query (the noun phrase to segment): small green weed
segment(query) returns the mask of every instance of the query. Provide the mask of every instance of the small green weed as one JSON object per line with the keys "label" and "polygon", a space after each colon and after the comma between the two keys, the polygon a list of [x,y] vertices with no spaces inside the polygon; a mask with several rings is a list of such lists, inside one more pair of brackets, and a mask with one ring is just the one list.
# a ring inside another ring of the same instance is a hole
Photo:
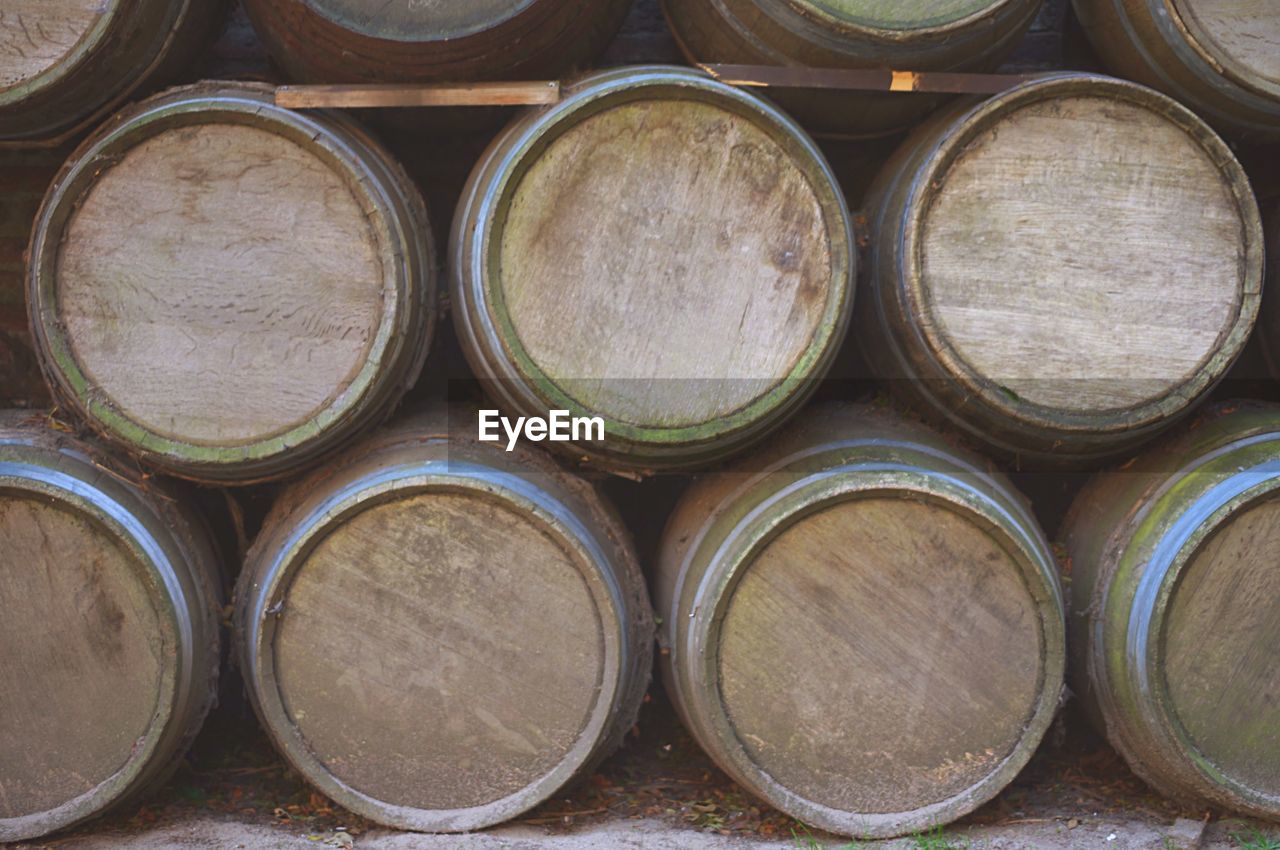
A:
{"label": "small green weed", "polygon": [[918,833],[911,836],[916,850],[967,850],[971,846],[968,838],[954,839],[944,833],[943,827],[939,826],[927,832]]}
{"label": "small green weed", "polygon": [[1280,850],[1280,838],[1266,834],[1256,829],[1246,832],[1231,833],[1231,838],[1241,850]]}

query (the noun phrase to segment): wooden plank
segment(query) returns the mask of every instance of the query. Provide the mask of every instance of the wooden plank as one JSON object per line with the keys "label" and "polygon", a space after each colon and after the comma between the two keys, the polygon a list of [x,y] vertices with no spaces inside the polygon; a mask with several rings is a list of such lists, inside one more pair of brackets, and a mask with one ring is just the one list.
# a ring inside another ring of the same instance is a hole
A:
{"label": "wooden plank", "polygon": [[276,89],[275,101],[278,106],[295,109],[316,108],[391,108],[414,107],[544,105],[560,101],[560,85],[558,81],[535,81],[531,82],[512,82],[418,85],[405,84],[387,85],[297,85],[281,86]]}
{"label": "wooden plank", "polygon": [[1023,74],[988,74],[861,69],[841,69],[725,64],[701,64],[701,68],[718,80],[734,85],[752,87],[831,89],[858,91],[911,92],[965,94],[997,94],[1033,79],[1037,75]]}

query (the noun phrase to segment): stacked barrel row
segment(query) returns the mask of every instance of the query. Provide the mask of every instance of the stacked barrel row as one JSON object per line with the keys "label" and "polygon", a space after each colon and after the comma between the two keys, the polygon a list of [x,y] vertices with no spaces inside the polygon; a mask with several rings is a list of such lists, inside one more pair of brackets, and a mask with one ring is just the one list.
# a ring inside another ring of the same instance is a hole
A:
{"label": "stacked barrel row", "polygon": [[[555,105],[519,114],[475,165],[454,215],[446,260],[417,187],[378,140],[344,115],[276,107],[267,86],[222,81],[172,89],[115,112],[78,147],[52,181],[27,256],[27,307],[37,354],[60,415],[97,439],[61,434],[57,418],[0,420],[1,667],[13,685],[0,695],[0,840],[41,835],[98,813],[156,784],[190,741],[212,699],[221,579],[207,528],[150,470],[222,487],[289,479],[243,564],[235,593],[235,645],[248,690],[265,729],[288,761],[319,790],[374,821],[412,829],[458,832],[501,823],[584,776],[633,726],[652,666],[655,617],[624,523],[581,473],[705,471],[673,512],[650,576],[666,690],[695,739],[751,793],[818,827],[856,836],[902,835],[971,812],[1027,764],[1062,699],[1069,631],[1076,688],[1106,733],[1145,779],[1172,796],[1280,818],[1271,565],[1280,409],[1254,403],[1219,410],[1082,492],[1063,531],[1071,575],[1069,615],[1052,550],[1025,500],[970,444],[1009,464],[1096,469],[1121,461],[1205,401],[1244,348],[1261,310],[1264,250],[1258,206],[1231,147],[1179,101],[1133,82],[1058,72],[989,97],[951,102],[915,128],[883,169],[867,201],[867,251],[829,162],[801,125],[868,135],[905,128],[939,104],[925,96],[782,93],[775,103],[688,68],[630,67],[575,77]],[[554,75],[584,60],[619,26],[625,3],[526,0],[378,12],[359,0],[249,0],[247,9],[284,68],[301,80],[418,81]],[[670,5],[668,17],[692,59],[852,67],[993,68],[1029,25],[1038,3],[962,0],[887,14],[882,3],[755,1]],[[62,129],[162,77],[166,54],[195,32],[209,3],[32,4],[46,19],[0,97],[10,140]],[[474,376],[507,416],[603,419],[605,439],[548,443],[560,456],[476,440],[477,411],[437,402],[378,430],[426,370],[445,289],[453,326]],[[1212,108],[1201,108],[1204,67],[1160,27],[1127,29],[1167,71],[1152,73],[1222,130],[1241,136],[1274,133],[1278,99],[1266,94],[1267,56],[1243,49]],[[805,405],[844,350],[857,348],[910,416],[869,405]],[[1199,23],[1178,32],[1232,56],[1240,31],[1276,40],[1275,13],[1252,16],[1174,5]],[[1098,31],[1143,5],[1080,4]]]}

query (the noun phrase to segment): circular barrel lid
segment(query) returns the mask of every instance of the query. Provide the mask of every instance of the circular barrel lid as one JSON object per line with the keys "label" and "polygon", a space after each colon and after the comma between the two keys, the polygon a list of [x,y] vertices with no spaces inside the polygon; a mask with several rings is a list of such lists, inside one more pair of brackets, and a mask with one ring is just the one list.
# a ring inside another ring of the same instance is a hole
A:
{"label": "circular barrel lid", "polygon": [[1190,36],[1191,43],[1207,57],[1215,68],[1224,69],[1237,82],[1254,91],[1280,101],[1280,11],[1264,0],[1173,0],[1171,6],[1180,24]]}
{"label": "circular barrel lid", "polygon": [[1110,78],[1075,75],[1029,83],[971,110],[949,129],[913,187],[904,249],[907,303],[926,345],[954,376],[1015,419],[1080,430],[1124,429],[1179,413],[1219,379],[1242,349],[1257,314],[1261,284],[1261,234],[1256,204],[1243,171],[1224,143],[1188,111],[1155,92]]}
{"label": "circular barrel lid", "polygon": [[318,451],[337,429],[369,418],[418,366],[430,319],[427,308],[429,239],[378,156],[336,125],[273,107],[259,90],[233,87],[180,89],[144,103],[91,139],[57,180],[36,224],[30,269],[35,330],[57,389],[100,431],[157,462],[194,477],[232,478],[271,475]]}
{"label": "circular barrel lid", "polygon": [[348,808],[383,824],[427,831],[463,831],[493,825],[536,806],[565,785],[600,749],[617,719],[631,647],[610,565],[557,504],[497,474],[469,468],[439,479],[392,465],[353,483],[312,511],[291,519],[288,536],[257,555],[253,591],[247,591],[246,650],[254,691],[267,726],[287,757],[309,780]]}
{"label": "circular barrel lid", "polygon": [[[462,208],[476,217],[474,233],[453,247],[463,255],[457,269],[467,340],[474,340],[481,376],[508,378],[523,386],[520,410],[531,414],[557,408],[605,419],[606,451],[638,466],[711,450],[789,409],[806,384],[822,375],[842,337],[852,299],[854,259],[846,208],[833,176],[812,142],[788,118],[766,103],[689,70],[644,67],[594,76],[576,85],[564,102],[512,128]],[[599,447],[579,444],[589,454]]]}
{"label": "circular barrel lid", "polygon": [[1056,705],[1062,658],[1060,617],[1045,618],[1052,593],[1020,544],[965,507],[924,495],[886,491],[816,505],[781,522],[779,531],[743,561],[716,613],[723,618],[709,639],[716,647],[713,661],[721,707],[711,722],[740,780],[804,821],[846,834],[892,836],[956,818],[997,794],[1028,760]]}

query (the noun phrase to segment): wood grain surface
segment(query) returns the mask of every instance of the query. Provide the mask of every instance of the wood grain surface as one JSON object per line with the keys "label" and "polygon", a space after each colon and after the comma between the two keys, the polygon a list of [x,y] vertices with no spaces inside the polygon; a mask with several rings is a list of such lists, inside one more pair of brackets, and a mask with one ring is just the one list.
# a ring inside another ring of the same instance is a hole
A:
{"label": "wood grain surface", "polygon": [[143,142],[100,176],[68,224],[58,265],[59,311],[83,370],[127,415],[156,432],[207,443],[238,444],[259,441],[300,424],[334,402],[363,365],[380,319],[384,288],[394,285],[376,234],[358,197],[331,166],[297,144],[260,128],[212,125],[164,132]]}
{"label": "wood grain surface", "polygon": [[144,481],[135,465],[124,465],[99,446],[49,426],[47,415],[0,409],[0,627],[0,678],[0,844],[35,839],[86,820],[147,792],[174,772],[215,700],[221,654],[222,591],[215,552],[203,524],[181,494],[160,481]]}
{"label": "wood grain surface", "polygon": [[5,683],[0,698],[0,820],[53,810],[113,778],[127,763],[139,742],[156,733],[151,727],[158,708],[162,670],[176,650],[143,567],[115,538],[86,516],[56,502],[0,490],[0,607],[6,612],[0,619],[0,677]]}
{"label": "wood grain surface", "polygon": [[813,342],[834,285],[828,226],[820,199],[786,150],[754,122],[714,105],[675,99],[630,102],[593,115],[557,137],[528,168],[512,196],[500,246],[501,289],[516,335],[538,367],[586,407],[609,418],[647,427],[697,425],[741,409],[779,384]]}
{"label": "wood grain surface", "polygon": [[617,748],[634,722],[651,673],[652,612],[626,529],[590,484],[566,473],[547,457],[522,445],[510,452],[475,439],[476,410],[438,407],[378,432],[283,491],[249,553],[237,587],[236,620],[240,661],[254,706],[281,754],[317,788],[354,812],[388,826],[431,832],[463,832],[494,825],[538,806]]}
{"label": "wood grain surface", "polygon": [[1043,646],[1035,605],[1016,564],[993,537],[950,509],[902,498],[851,499],[800,520],[771,542],[751,563],[727,607],[719,647],[721,688],[729,718],[752,758],[779,783],[810,801],[840,810],[873,813],[901,813],[952,799],[990,774],[1019,744],[1043,688]]}
{"label": "wood grain surface", "polygon": [[443,810],[483,806],[517,792],[553,770],[578,740],[592,714],[603,670],[602,620],[574,557],[533,521],[500,503],[475,496],[434,493],[398,499],[365,510],[329,534],[298,570],[287,593],[276,642],[276,669],[290,715],[315,755],[343,782],[389,804]]}
{"label": "wood grain surface", "polygon": [[112,7],[111,0],[6,0],[0,11],[0,96],[9,88],[29,80],[52,68],[72,52],[85,36]]}
{"label": "wood grain surface", "polygon": [[1237,320],[1247,282],[1241,256],[1245,228],[1236,198],[1209,153],[1180,127],[1150,109],[1108,98],[1073,96],[1035,102],[1004,115],[973,140],[945,174],[932,176],[937,191],[923,226],[921,286],[927,291],[926,318],[972,369],[1028,402],[1067,411],[1101,411],[1145,404],[1188,382],[1216,352]]}
{"label": "wood grain surface", "polygon": [[1229,67],[1238,66],[1246,75],[1256,77],[1259,82],[1280,87],[1280,9],[1270,0],[1175,0],[1173,6],[1189,27],[1193,27],[1203,39],[1202,46]]}
{"label": "wood grain surface", "polygon": [[1273,798],[1280,797],[1280,778],[1275,770],[1280,747],[1276,729],[1280,729],[1280,658],[1275,651],[1280,642],[1280,570],[1276,570],[1275,555],[1280,549],[1280,499],[1273,498],[1231,517],[1189,564],[1172,599],[1164,631],[1165,657],[1164,678],[1174,713],[1189,734],[1193,747],[1227,778]]}
{"label": "wood grain surface", "polygon": [[559,81],[541,82],[513,82],[456,84],[310,85],[281,86],[275,90],[276,105],[292,109],[331,108],[363,109],[390,107],[504,106],[554,104],[561,98]]}
{"label": "wood grain surface", "polygon": [[751,455],[698,479],[685,491],[668,519],[652,580],[661,627],[659,660],[666,688],[691,733],[722,769],[751,793],[812,826],[861,839],[895,837],[932,829],[972,811],[1001,791],[1027,762],[1060,706],[1066,646],[1060,579],[1047,543],[1021,496],[985,462],[919,423],[880,406],[817,404]]}

